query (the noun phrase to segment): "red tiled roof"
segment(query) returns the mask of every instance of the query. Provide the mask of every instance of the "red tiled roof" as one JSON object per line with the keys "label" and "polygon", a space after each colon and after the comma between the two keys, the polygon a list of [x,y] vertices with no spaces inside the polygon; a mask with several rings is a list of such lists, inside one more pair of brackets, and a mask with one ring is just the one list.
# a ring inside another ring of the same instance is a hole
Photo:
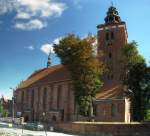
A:
{"label": "red tiled roof", "polygon": [[55,65],[50,67],[51,68],[47,68],[41,69],[37,71],[32,74],[30,74],[32,75],[28,77],[27,80],[23,81],[18,87],[17,89],[20,89],[25,88],[36,82],[41,79],[45,77],[51,73],[56,71],[56,70],[60,69],[64,67],[64,65],[60,64],[59,65]]}
{"label": "red tiled roof", "polygon": [[[64,71],[65,67],[64,65],[60,64],[58,65],[52,66],[49,68],[44,68],[37,71],[36,71],[27,78],[28,79],[24,81],[18,86],[17,90],[20,89],[22,89],[28,87],[33,84],[40,80],[41,82],[41,79],[47,79],[45,78],[46,76],[49,80],[50,81],[55,81],[68,78],[69,77],[64,75],[67,75],[68,71]],[[123,94],[122,85],[120,84],[112,83],[108,85],[104,85],[104,86],[96,96],[96,99],[106,99],[119,98],[123,96]],[[54,73],[56,74],[51,74]],[[48,76],[49,75],[51,76]]]}
{"label": "red tiled roof", "polygon": [[96,96],[96,99],[107,99],[122,98],[123,96],[123,92],[122,85],[120,84],[114,84],[116,83],[104,86]]}
{"label": "red tiled roof", "polygon": [[28,78],[29,79],[36,75],[42,71],[46,69],[47,68],[45,68],[37,70],[31,74]]}

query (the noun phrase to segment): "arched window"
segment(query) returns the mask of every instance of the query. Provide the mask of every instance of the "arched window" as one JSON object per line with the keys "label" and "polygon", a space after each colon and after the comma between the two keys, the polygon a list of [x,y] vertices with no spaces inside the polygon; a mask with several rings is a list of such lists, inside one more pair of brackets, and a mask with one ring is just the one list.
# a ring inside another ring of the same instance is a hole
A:
{"label": "arched window", "polygon": [[31,108],[33,108],[34,104],[34,89],[32,90],[31,99]]}
{"label": "arched window", "polygon": [[55,115],[53,116],[52,117],[52,121],[56,122],[55,121],[57,120]]}
{"label": "arched window", "polygon": [[54,91],[53,93],[54,89],[54,86],[52,84],[50,87],[50,95],[49,93],[50,97],[49,106],[50,111],[51,109],[55,109],[53,107],[53,98],[54,96],[53,95]]}
{"label": "arched window", "polygon": [[96,117],[97,115],[97,105],[95,103],[93,106],[93,113]]}
{"label": "arched window", "polygon": [[38,108],[36,109],[39,109],[40,103],[40,90],[41,88],[39,86],[38,91],[38,102],[37,106]]}
{"label": "arched window", "polygon": [[117,108],[115,104],[111,104],[111,115],[112,117],[116,116],[117,110]]}
{"label": "arched window", "polygon": [[107,79],[110,80],[110,77],[108,73],[107,75]]}
{"label": "arched window", "polygon": [[107,76],[108,81],[109,80],[113,80],[114,77],[113,74],[109,73]]}
{"label": "arched window", "polygon": [[112,42],[108,42],[107,45],[108,46],[112,47],[111,46],[113,45]]}
{"label": "arched window", "polygon": [[24,91],[22,91],[22,97],[21,95],[22,99],[21,97],[22,103],[24,103]]}
{"label": "arched window", "polygon": [[108,42],[109,38],[109,32],[106,32],[106,39]]}
{"label": "arched window", "polygon": [[109,56],[109,58],[112,58],[112,53],[110,51]]}
{"label": "arched window", "polygon": [[112,73],[110,77],[111,79],[111,81],[114,77]]}
{"label": "arched window", "polygon": [[58,86],[57,95],[57,109],[60,109],[61,101],[62,88],[62,86],[60,85]]}
{"label": "arched window", "polygon": [[114,38],[114,32],[111,32],[111,40],[115,39]]}
{"label": "arched window", "polygon": [[47,110],[46,109],[46,105],[47,97],[47,88],[44,88],[43,97],[43,111]]}
{"label": "arched window", "polygon": [[29,121],[29,117],[27,116],[24,117],[24,122],[28,122]]}

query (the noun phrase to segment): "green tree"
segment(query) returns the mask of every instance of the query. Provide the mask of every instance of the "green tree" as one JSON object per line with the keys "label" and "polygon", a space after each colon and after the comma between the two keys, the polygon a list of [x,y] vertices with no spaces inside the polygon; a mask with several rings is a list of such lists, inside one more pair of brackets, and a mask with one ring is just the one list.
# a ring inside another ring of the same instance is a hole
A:
{"label": "green tree", "polygon": [[149,73],[150,71],[146,64],[147,63],[138,63],[134,65],[130,68],[129,74],[128,72],[128,77],[126,81],[127,84],[129,89],[131,89],[133,94],[132,100],[133,106],[133,119],[136,121],[140,121],[144,120],[145,115],[146,117],[146,112],[149,105],[150,95],[150,75]]}
{"label": "green tree", "polygon": [[0,113],[1,117],[3,113],[3,105],[1,99],[0,101]]}
{"label": "green tree", "polygon": [[146,63],[144,59],[139,53],[137,49],[137,43],[133,41],[125,46],[124,45],[123,52],[123,67],[124,75],[123,82],[126,86],[127,85],[129,91],[128,92],[129,96],[131,96],[132,105],[133,109],[133,118],[135,121],[139,121],[144,120],[145,115],[146,117],[146,112],[149,104],[150,98],[150,70]]}
{"label": "green tree", "polygon": [[122,63],[122,74],[123,82],[125,82],[125,81],[127,77],[125,77],[129,74],[127,74],[131,67],[136,64],[138,63],[142,63],[143,61],[145,64],[145,58],[144,60],[143,56],[140,55],[137,48],[138,46],[138,44],[134,41],[133,41],[129,43],[124,46],[122,50],[121,65]]}
{"label": "green tree", "polygon": [[88,37],[84,39],[80,39],[79,37],[72,34],[71,34],[61,39],[63,40],[60,40],[59,44],[55,44],[54,47],[55,52],[61,60],[62,64],[63,64],[67,67],[70,72],[74,89],[75,98],[77,105],[78,103],[80,114],[81,114],[85,116],[93,116],[93,98],[94,100],[96,94],[99,90],[102,85],[102,81],[100,79],[101,75],[103,71],[103,67],[102,65],[95,54],[95,51],[93,47],[93,43],[95,42],[95,37],[89,36]]}
{"label": "green tree", "polygon": [[149,105],[147,110],[146,113],[145,119],[146,121],[150,121],[150,105]]}
{"label": "green tree", "polygon": [[4,110],[2,114],[3,117],[8,117],[8,113],[9,114],[7,110]]}

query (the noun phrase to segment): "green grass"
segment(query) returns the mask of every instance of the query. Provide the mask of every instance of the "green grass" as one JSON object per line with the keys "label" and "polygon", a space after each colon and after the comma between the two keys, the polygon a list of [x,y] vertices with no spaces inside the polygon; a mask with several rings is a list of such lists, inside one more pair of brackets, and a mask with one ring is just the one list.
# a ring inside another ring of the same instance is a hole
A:
{"label": "green grass", "polygon": [[146,114],[145,121],[150,121],[150,109],[148,109]]}

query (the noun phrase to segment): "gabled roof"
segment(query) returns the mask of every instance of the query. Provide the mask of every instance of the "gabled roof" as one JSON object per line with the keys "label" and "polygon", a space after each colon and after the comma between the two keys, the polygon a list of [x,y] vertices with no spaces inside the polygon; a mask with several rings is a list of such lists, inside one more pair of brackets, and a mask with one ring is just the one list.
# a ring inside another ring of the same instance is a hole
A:
{"label": "gabled roof", "polygon": [[22,89],[28,87],[34,83],[40,80],[41,79],[42,79],[52,73],[56,71],[65,67],[64,65],[60,64],[59,65],[55,65],[48,68],[44,68],[37,71],[36,71],[28,77],[25,81],[21,82],[22,83],[18,86],[17,90],[20,89]]}
{"label": "gabled roof", "polygon": [[109,85],[104,85],[104,86],[96,96],[96,99],[110,99],[123,98],[123,89],[121,84],[117,84],[113,83]]}
{"label": "gabled roof", "polygon": [[[21,82],[21,83],[16,90],[24,89],[25,88],[29,87],[35,83],[37,83],[39,81],[43,83],[43,82],[47,81],[47,78],[49,82],[55,82],[68,79],[70,80],[69,72],[68,71],[64,65],[60,64],[59,65],[55,65],[48,68],[44,68],[36,71],[31,74],[25,81]],[[121,84],[111,83],[112,84],[105,85],[101,88],[99,93],[97,93],[96,98],[97,100],[102,99],[108,99],[121,98],[123,97],[123,93],[122,86]]]}

